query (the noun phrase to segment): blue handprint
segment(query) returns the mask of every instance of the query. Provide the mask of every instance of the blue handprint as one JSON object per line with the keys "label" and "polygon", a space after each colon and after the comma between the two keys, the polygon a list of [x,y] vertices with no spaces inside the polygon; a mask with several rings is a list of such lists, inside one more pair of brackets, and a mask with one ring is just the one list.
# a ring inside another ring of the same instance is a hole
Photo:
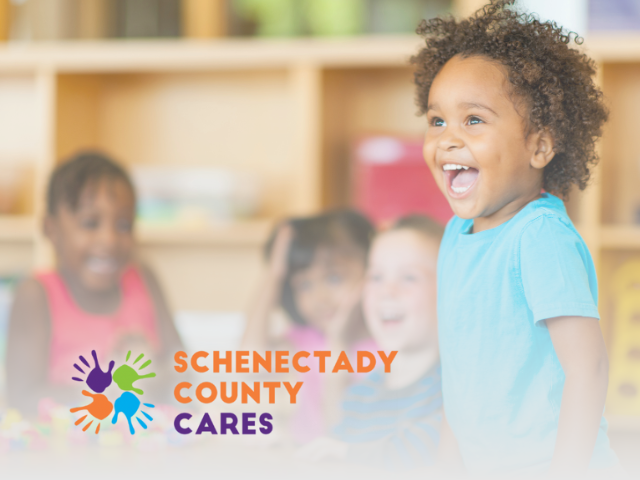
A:
{"label": "blue handprint", "polygon": [[[129,428],[131,435],[135,434],[135,430],[132,423],[132,419],[139,409],[141,402],[134,394],[128,391],[124,391],[121,395],[115,402],[114,408],[115,408],[112,420],[112,424],[116,424],[120,413],[123,413],[128,423]],[[148,428],[146,423],[138,416],[134,417],[144,429]],[[150,421],[154,420],[149,414],[141,410],[139,411]],[[143,405],[149,408],[154,408],[154,404],[144,403]]]}

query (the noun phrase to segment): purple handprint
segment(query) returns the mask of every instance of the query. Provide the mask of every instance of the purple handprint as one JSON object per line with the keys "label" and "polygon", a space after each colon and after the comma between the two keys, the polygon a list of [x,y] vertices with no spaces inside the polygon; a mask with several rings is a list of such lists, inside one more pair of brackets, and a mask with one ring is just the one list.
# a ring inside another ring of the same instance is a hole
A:
{"label": "purple handprint", "polygon": [[[86,380],[86,383],[90,389],[97,393],[101,393],[105,391],[108,386],[112,383],[112,374],[111,372],[115,363],[112,359],[109,364],[109,368],[107,372],[103,372],[100,367],[95,349],[94,351],[93,349],[92,354],[94,360],[95,366],[89,373]],[[80,356],[81,361],[86,367],[90,367],[90,365],[84,357]],[[84,370],[76,364],[73,366],[79,371],[84,374]],[[72,377],[73,380],[81,382],[84,381],[80,378],[76,377]]]}

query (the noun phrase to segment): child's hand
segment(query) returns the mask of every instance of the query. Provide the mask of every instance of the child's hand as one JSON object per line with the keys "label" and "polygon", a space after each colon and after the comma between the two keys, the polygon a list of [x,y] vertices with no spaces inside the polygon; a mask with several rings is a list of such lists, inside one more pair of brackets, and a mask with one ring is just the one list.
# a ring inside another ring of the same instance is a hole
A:
{"label": "child's hand", "polygon": [[347,328],[356,307],[361,300],[363,284],[360,282],[355,285],[352,288],[345,296],[332,320],[328,323],[325,331],[329,345],[332,350],[342,350],[342,347],[345,343],[345,339]]}
{"label": "child's hand", "polygon": [[244,349],[261,350],[268,348],[271,342],[268,327],[270,314],[279,304],[284,280],[287,273],[289,252],[294,234],[294,228],[286,221],[278,227],[271,250],[268,267],[256,297],[247,315],[247,325],[241,342]]}
{"label": "child's hand", "polygon": [[294,232],[292,226],[285,222],[278,230],[273,244],[269,266],[269,274],[273,280],[280,281],[285,277],[287,271],[288,255]]}
{"label": "child's hand", "polygon": [[348,450],[348,444],[344,442],[327,437],[321,437],[300,448],[296,453],[296,457],[309,461],[315,462],[332,459],[337,460],[342,460],[346,458]]}
{"label": "child's hand", "polygon": [[605,402],[608,383],[608,359],[605,345],[598,319],[589,317],[566,316],[552,318],[545,321],[556,353],[566,377],[562,395],[555,448],[549,473],[549,478],[584,478],[595,446]]}

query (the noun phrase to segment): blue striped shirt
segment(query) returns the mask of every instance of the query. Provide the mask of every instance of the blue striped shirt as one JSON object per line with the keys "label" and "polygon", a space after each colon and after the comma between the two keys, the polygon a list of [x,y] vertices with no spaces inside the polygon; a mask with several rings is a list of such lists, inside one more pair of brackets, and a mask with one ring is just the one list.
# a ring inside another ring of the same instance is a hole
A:
{"label": "blue striped shirt", "polygon": [[417,381],[410,385],[401,389],[391,390],[384,386],[384,373],[374,372],[363,381],[354,385],[348,389],[342,406],[343,418],[341,422],[334,430],[334,437],[350,444],[348,456],[349,460],[366,463],[370,466],[386,468],[392,470],[407,469],[427,466],[433,463],[438,443],[442,416],[442,400],[440,367],[438,364]]}

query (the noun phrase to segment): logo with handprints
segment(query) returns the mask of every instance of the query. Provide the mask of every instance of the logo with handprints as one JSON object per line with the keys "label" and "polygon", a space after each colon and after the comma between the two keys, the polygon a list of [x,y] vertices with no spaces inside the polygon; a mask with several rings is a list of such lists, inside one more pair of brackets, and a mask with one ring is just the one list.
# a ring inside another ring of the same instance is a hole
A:
{"label": "logo with handprints", "polygon": [[[96,420],[95,434],[99,434],[101,423],[114,411],[111,423],[116,425],[121,412],[127,421],[130,433],[135,435],[135,429],[132,421],[134,417],[143,429],[147,429],[147,423],[137,414],[141,414],[149,422],[154,419],[140,407],[154,408],[154,404],[142,403],[138,396],[142,396],[145,392],[133,384],[139,380],[155,377],[155,373],[142,374],[138,372],[151,365],[151,360],[147,360],[136,369],[133,367],[144,358],[144,354],[140,354],[132,363],[133,366],[128,365],[131,355],[131,350],[127,353],[125,362],[113,371],[115,364],[113,360],[109,362],[109,367],[106,372],[101,369],[95,349],[92,354],[94,364],[93,369],[90,364],[83,356],[78,356],[82,365],[74,364],[75,369],[87,377],[72,377],[72,380],[85,383],[88,389],[82,389],[82,395],[92,398],[88,405],[69,409],[73,413],[84,410],[88,412],[76,421],[74,425],[79,425],[88,418],[87,423],[82,427],[83,431],[87,431]],[[114,382],[121,392],[118,398],[112,403],[103,392]],[[90,371],[87,375],[84,370]]]}

